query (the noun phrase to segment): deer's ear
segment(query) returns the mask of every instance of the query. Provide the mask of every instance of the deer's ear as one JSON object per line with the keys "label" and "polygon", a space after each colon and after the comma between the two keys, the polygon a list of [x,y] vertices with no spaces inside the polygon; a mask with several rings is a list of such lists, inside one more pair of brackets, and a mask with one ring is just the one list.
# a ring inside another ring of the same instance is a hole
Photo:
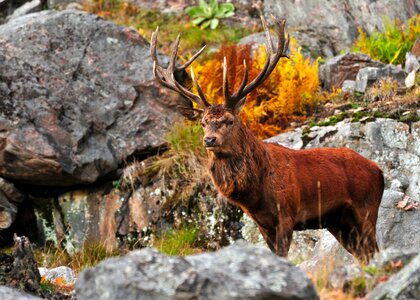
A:
{"label": "deer's ear", "polygon": [[193,121],[197,120],[202,117],[203,110],[197,109],[192,107],[178,106],[177,108],[182,115],[189,120]]}
{"label": "deer's ear", "polygon": [[233,111],[235,115],[239,115],[241,111],[245,104],[246,97],[243,98],[237,102],[233,110]]}

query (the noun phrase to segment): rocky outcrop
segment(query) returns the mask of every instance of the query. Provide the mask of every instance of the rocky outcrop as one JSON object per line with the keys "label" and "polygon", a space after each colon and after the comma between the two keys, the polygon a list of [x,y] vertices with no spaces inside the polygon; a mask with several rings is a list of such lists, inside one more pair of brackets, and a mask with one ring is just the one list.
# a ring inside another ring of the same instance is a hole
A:
{"label": "rocky outcrop", "polygon": [[[48,11],[28,15],[11,21],[0,27],[0,144],[0,176],[35,185],[49,185],[59,186],[91,183],[115,171],[122,162],[135,155],[146,155],[163,146],[163,133],[179,117],[173,108],[180,103],[180,97],[159,86],[152,78],[152,66],[148,42],[131,29],[121,27],[89,14],[73,10],[60,12]],[[159,57],[164,64],[166,58]]]}
{"label": "rocky outcrop", "polygon": [[417,1],[413,1],[409,0],[405,1],[395,0],[383,1],[349,0],[325,1],[304,1],[288,0],[284,1],[264,0],[263,11],[266,16],[273,14],[279,17],[287,17],[288,29],[299,40],[301,44],[308,48],[317,56],[330,57],[336,55],[343,50],[349,50],[358,35],[357,28],[362,27],[366,32],[370,33],[376,30],[384,31],[383,16],[387,16],[390,20],[399,19],[404,23],[411,17],[420,13],[420,6]]}
{"label": "rocky outcrop", "polygon": [[392,299],[420,299],[420,253],[407,265],[400,271],[389,278],[386,282],[382,283],[375,287],[375,289],[367,295],[367,300]]}
{"label": "rocky outcrop", "polygon": [[41,280],[37,265],[30,242],[26,237],[19,237],[15,236],[14,241],[15,242],[13,256],[10,256],[0,252],[0,285],[5,285],[24,291],[32,293],[41,294],[40,280]]}
{"label": "rocky outcrop", "polygon": [[378,245],[381,250],[386,249],[390,247],[406,251],[419,251],[420,243],[420,233],[414,228],[420,228],[420,204],[412,199],[410,199],[401,192],[386,190],[382,199],[378,213],[377,232],[377,237]]}
{"label": "rocky outcrop", "polygon": [[360,93],[364,93],[368,87],[372,86],[375,83],[384,78],[392,78],[397,82],[399,86],[403,86],[406,78],[408,74],[401,68],[396,66],[391,65],[387,65],[381,68],[375,67],[368,67],[360,69],[356,77],[355,86],[355,91]]}
{"label": "rocky outcrop", "polygon": [[188,201],[182,199],[182,187],[170,183],[161,178],[157,180],[142,184],[135,183],[127,189],[110,183],[88,188],[74,190],[63,194],[55,198],[45,198],[30,196],[30,202],[34,205],[38,226],[38,239],[34,241],[41,245],[52,243],[59,247],[63,247],[70,253],[80,250],[83,246],[100,245],[111,251],[121,248],[129,248],[134,244],[138,247],[145,247],[150,245],[152,236],[160,235],[169,225],[177,227],[187,223],[197,228],[197,238],[205,249],[217,249],[228,244],[230,240],[240,237],[239,230],[240,226],[239,219],[242,214],[237,207],[217,199],[216,191],[202,182],[189,197]]}
{"label": "rocky outcrop", "polygon": [[25,197],[22,193],[20,193],[12,183],[0,177],[0,230],[10,227],[10,226],[15,219],[18,210],[17,205],[23,201]]}
{"label": "rocky outcrop", "polygon": [[315,126],[304,132],[302,128],[286,133],[281,134],[266,141],[279,143],[288,147],[296,149],[322,147],[349,147],[364,156],[377,162],[383,168],[387,188],[405,193],[416,199],[420,199],[420,191],[417,186],[420,186],[420,122],[415,122],[409,125],[392,119],[377,119],[373,122],[351,122],[347,119],[332,126]]}
{"label": "rocky outcrop", "polygon": [[319,241],[315,245],[312,256],[299,265],[303,270],[307,273],[315,274],[321,270],[331,270],[336,267],[357,263],[357,261],[336,239],[331,233],[324,229]]}
{"label": "rocky outcrop", "polygon": [[347,53],[328,59],[325,64],[322,64],[319,69],[319,73],[320,79],[322,83],[322,87],[327,90],[331,90],[334,88],[341,88],[344,81],[349,80],[356,80],[357,75],[360,69],[367,67],[384,67],[385,65],[378,61],[372,60],[369,56],[365,54],[353,53]]}
{"label": "rocky outcrop", "polygon": [[110,259],[102,262],[95,267],[84,271],[80,274],[76,282],[76,293],[77,299],[119,299],[189,299],[193,298],[208,299],[318,299],[314,286],[303,272],[286,260],[276,256],[265,248],[241,244],[237,244],[225,248],[217,252],[185,257],[168,257],[151,248],[135,251],[124,257]]}

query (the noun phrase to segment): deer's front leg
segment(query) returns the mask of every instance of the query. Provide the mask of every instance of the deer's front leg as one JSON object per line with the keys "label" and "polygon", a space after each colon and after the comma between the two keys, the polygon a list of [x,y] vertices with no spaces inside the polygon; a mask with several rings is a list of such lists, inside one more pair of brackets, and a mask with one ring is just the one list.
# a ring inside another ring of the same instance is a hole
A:
{"label": "deer's front leg", "polygon": [[293,232],[293,225],[290,225],[290,222],[279,222],[276,227],[275,242],[275,251],[274,251],[276,255],[285,257],[288,255],[288,251],[292,240]]}
{"label": "deer's front leg", "polygon": [[275,255],[286,257],[288,255],[288,251],[292,240],[293,232],[293,228],[294,226],[293,221],[290,217],[282,216],[279,203],[277,206],[278,217],[278,221],[276,226],[275,243]]}

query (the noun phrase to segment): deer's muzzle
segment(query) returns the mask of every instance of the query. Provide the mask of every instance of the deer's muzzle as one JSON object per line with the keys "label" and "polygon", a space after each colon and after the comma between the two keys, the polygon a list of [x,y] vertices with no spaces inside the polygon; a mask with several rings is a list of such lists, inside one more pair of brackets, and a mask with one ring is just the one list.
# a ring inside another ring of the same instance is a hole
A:
{"label": "deer's muzzle", "polygon": [[207,147],[214,147],[216,142],[216,137],[204,137],[204,146]]}

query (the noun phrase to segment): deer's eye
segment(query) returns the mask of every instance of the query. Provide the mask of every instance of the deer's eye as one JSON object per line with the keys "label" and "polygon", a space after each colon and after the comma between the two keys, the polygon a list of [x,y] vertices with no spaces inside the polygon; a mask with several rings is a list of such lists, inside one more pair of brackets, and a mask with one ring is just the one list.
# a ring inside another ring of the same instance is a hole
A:
{"label": "deer's eye", "polygon": [[200,122],[201,126],[204,127],[207,125],[203,122]]}
{"label": "deer's eye", "polygon": [[234,121],[232,120],[228,120],[226,123],[229,125],[233,125]]}

